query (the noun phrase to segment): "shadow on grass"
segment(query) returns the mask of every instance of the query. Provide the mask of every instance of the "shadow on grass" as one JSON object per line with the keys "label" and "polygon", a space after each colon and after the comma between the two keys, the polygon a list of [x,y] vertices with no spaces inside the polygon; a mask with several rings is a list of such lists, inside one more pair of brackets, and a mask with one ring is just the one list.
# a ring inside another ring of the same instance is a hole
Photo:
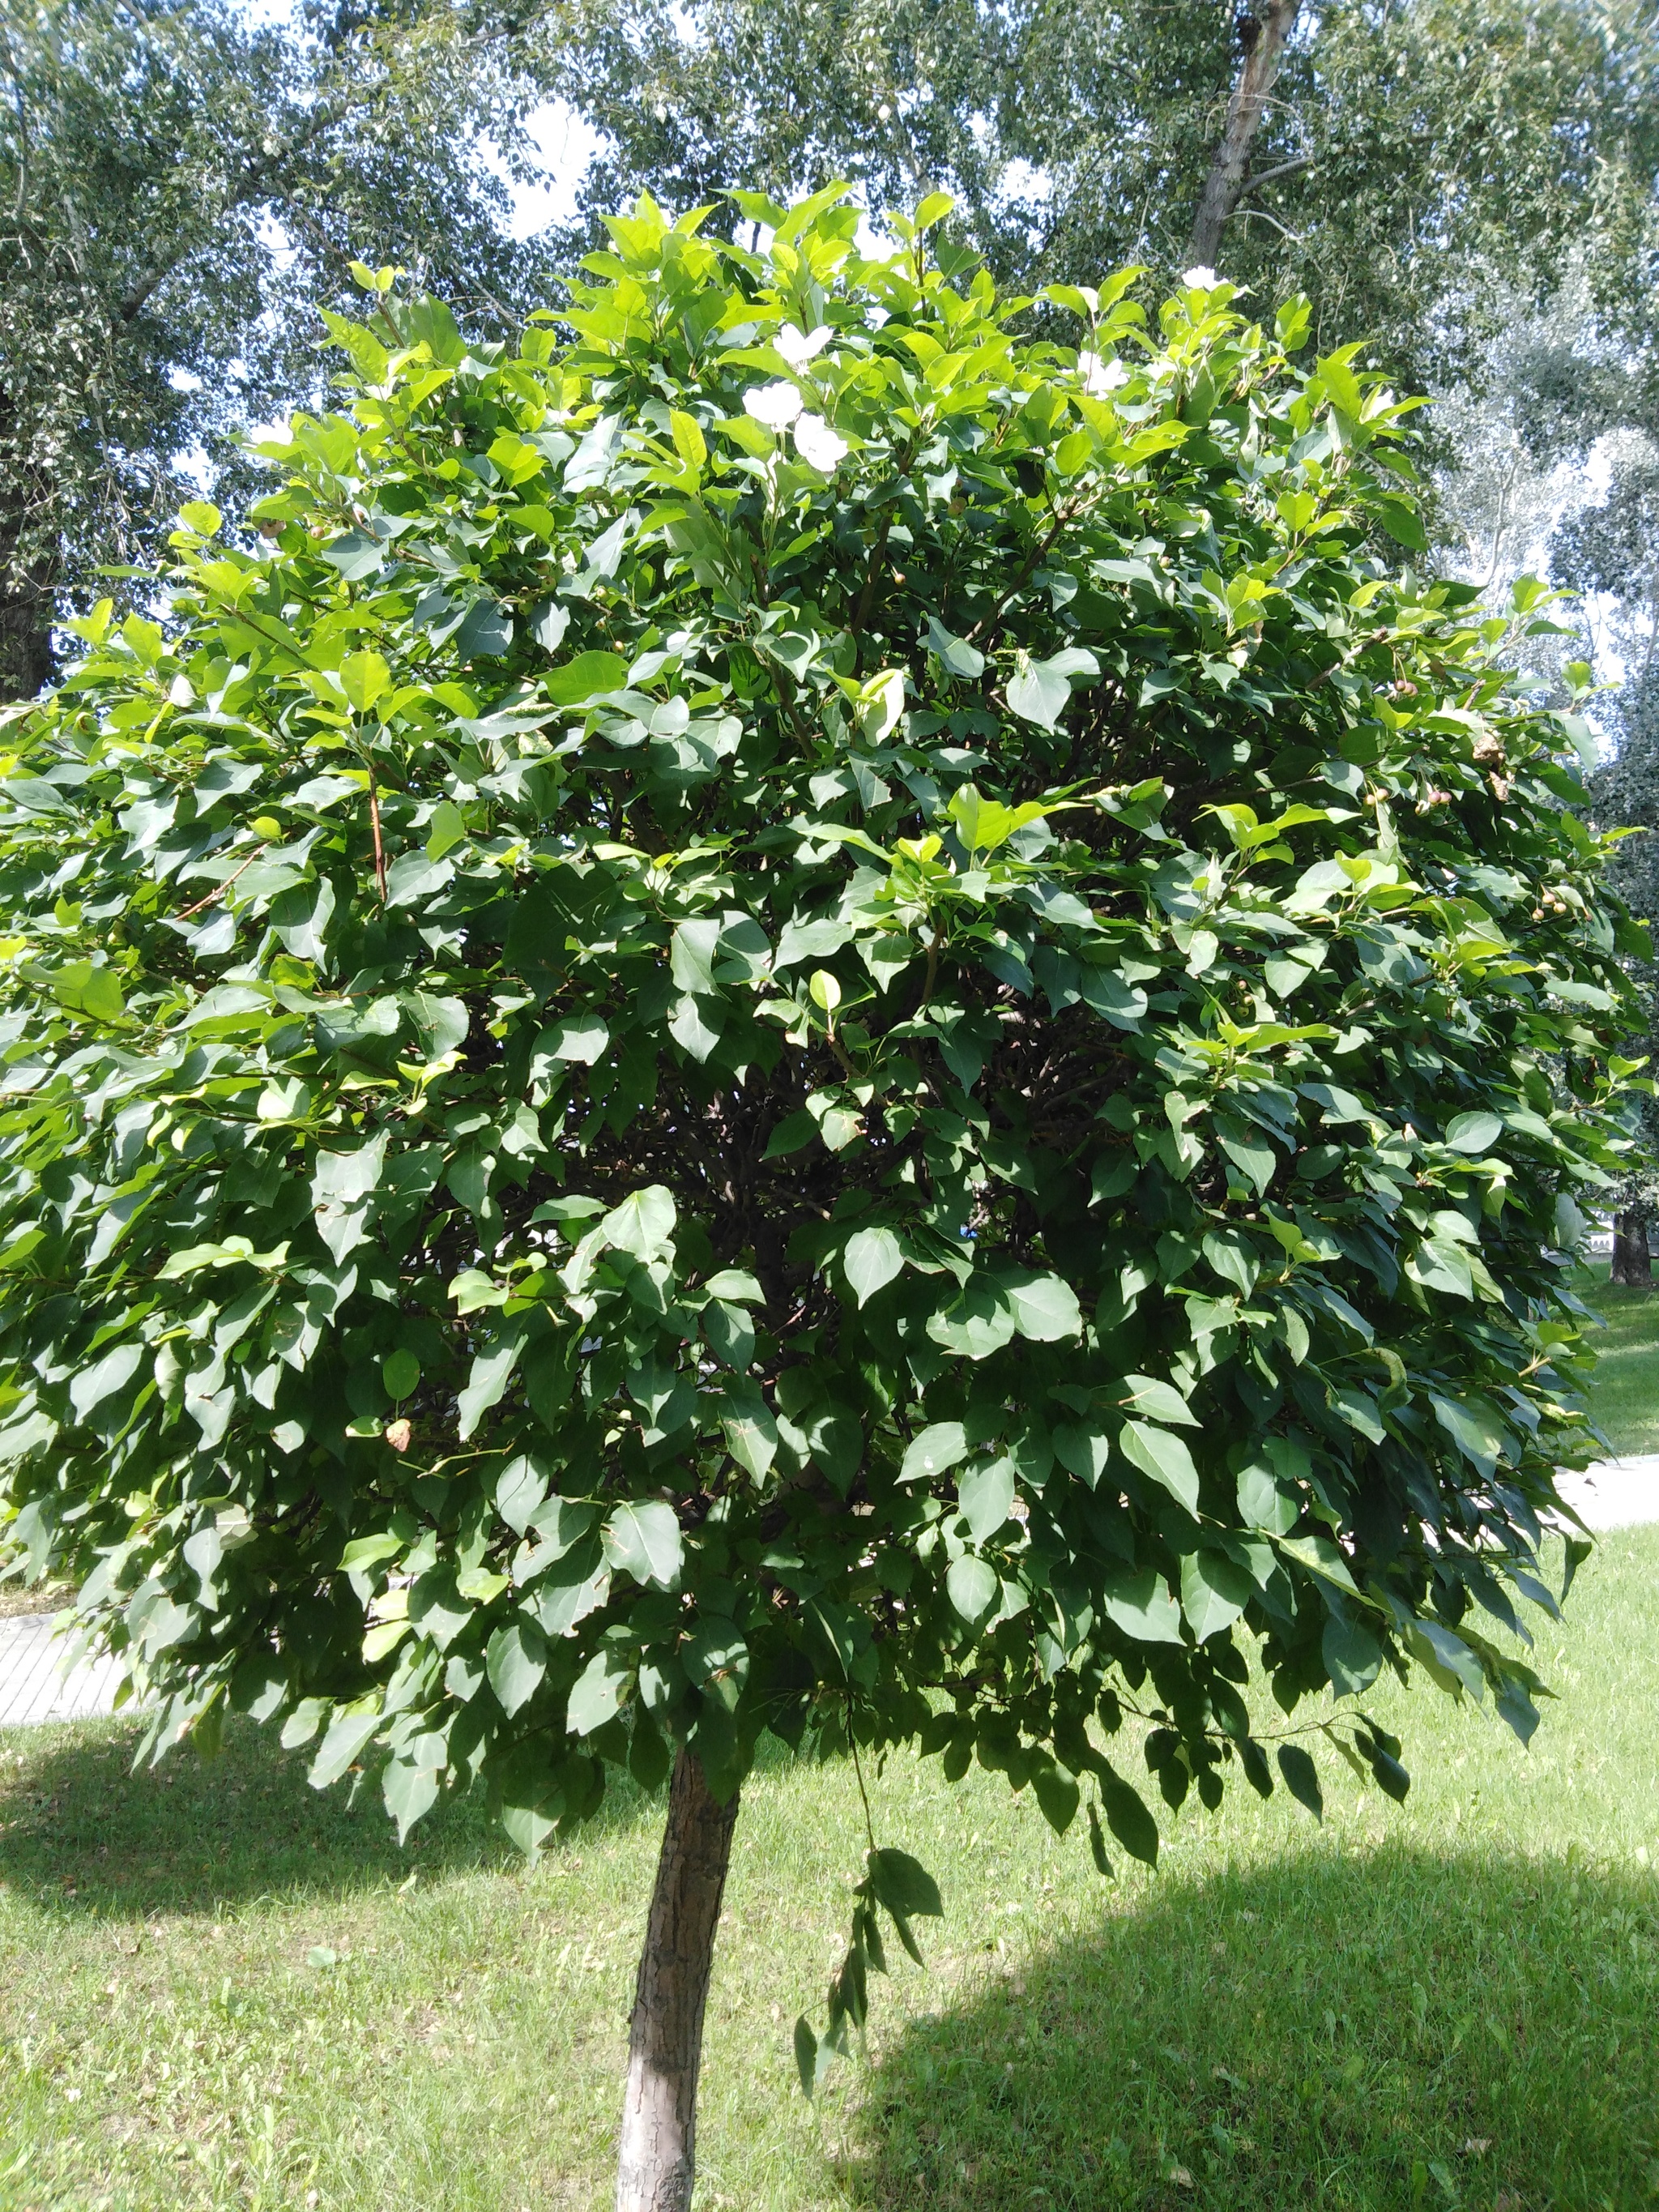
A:
{"label": "shadow on grass", "polygon": [[[524,1864],[489,1811],[483,1790],[436,1806],[401,1849],[373,1780],[352,1803],[345,1784],[319,1794],[306,1779],[310,1752],[283,1753],[274,1733],[245,1722],[228,1726],[222,1752],[208,1760],[185,1746],[155,1768],[131,1769],[137,1726],[104,1723],[13,1733],[9,1741],[25,1763],[0,1765],[0,1879],[40,1907],[133,1917],[155,1913],[205,1913],[262,1896],[330,1894],[400,1882],[416,1868],[425,1875]],[[604,1808],[581,1835],[640,1822],[655,1832],[661,1808],[628,1779],[613,1776]]]}
{"label": "shadow on grass", "polygon": [[840,2177],[854,2203],[889,2212],[1276,2212],[1310,2205],[1359,2212],[1627,2212],[1659,2203],[1659,1888],[1651,1875],[1480,1855],[1389,1849],[1360,1857],[1315,1850],[1257,1871],[1200,1881],[1162,1875],[1142,1901],[1054,1953],[999,1961],[957,2009],[913,2023],[877,2065],[860,2100]]}
{"label": "shadow on grass", "polygon": [[[428,1875],[524,1865],[489,1809],[483,1789],[439,1803],[399,1848],[374,1780],[352,1802],[347,1784],[319,1793],[307,1781],[311,1751],[283,1752],[274,1731],[242,1720],[227,1726],[222,1751],[206,1760],[186,1744],[155,1767],[131,1768],[138,1725],[105,1721],[9,1734],[23,1765],[0,1764],[0,1880],[42,1907],[138,1918],[152,1913],[214,1915],[219,1908],[259,1897],[337,1893],[401,1882],[416,1869]],[[645,1793],[629,1776],[611,1770],[602,1808],[569,1841],[577,1852],[597,1836],[638,1828],[657,1841],[666,1792]],[[782,1771],[795,1757],[782,1743],[763,1737],[755,1758],[757,1772]]]}

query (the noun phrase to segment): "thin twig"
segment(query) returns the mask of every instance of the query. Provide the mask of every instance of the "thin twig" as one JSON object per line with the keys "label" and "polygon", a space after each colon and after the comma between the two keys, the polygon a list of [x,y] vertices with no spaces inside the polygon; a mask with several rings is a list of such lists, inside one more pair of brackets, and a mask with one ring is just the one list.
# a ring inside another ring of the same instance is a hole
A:
{"label": "thin twig", "polygon": [[267,848],[268,841],[264,841],[233,873],[202,899],[173,918],[178,921],[188,920],[220,899]]}
{"label": "thin twig", "polygon": [[374,768],[371,757],[368,766],[368,797],[376,878],[381,904],[386,906],[387,895],[387,876],[382,840],[377,785]]}
{"label": "thin twig", "polygon": [[852,1702],[849,1696],[845,1705],[848,1742],[865,1817],[869,1850],[873,1854],[877,1848],[874,1836],[872,1813],[863,1776],[859,1750],[853,1728],[853,1713]]}

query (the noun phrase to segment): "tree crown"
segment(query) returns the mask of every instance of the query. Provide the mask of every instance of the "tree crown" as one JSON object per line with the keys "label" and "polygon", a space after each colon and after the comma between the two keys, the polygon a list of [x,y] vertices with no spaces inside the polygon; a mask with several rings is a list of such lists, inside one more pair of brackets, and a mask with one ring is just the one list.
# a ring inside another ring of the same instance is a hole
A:
{"label": "tree crown", "polygon": [[[403,1830],[447,1787],[483,1777],[524,1847],[593,1811],[617,1765],[653,1784],[678,1741],[729,1793],[765,1731],[822,1748],[900,1742],[1001,1770],[1063,1828],[1079,1810],[1150,1856],[1158,1830],[1109,1742],[1136,1716],[1164,1797],[1273,1780],[1243,1694],[1252,1652],[1282,1707],[1415,1663],[1530,1732],[1537,1677],[1492,1634],[1532,1595],[1553,1465],[1585,1438],[1564,1255],[1616,1150],[1604,1109],[1623,986],[1568,728],[1509,683],[1461,587],[1391,573],[1377,547],[1418,537],[1400,407],[1347,349],[1298,367],[1303,307],[1249,323],[1225,284],[1188,286],[1147,322],[1129,273],[1052,296],[1084,342],[1030,338],[981,270],[929,246],[936,204],[875,258],[836,191],[790,210],[745,200],[771,243],[749,253],[639,205],[557,323],[483,352],[381,273],[367,320],[331,325],[351,364],[339,412],[295,420],[252,550],[185,510],[166,621],[86,619],[84,658],[43,706],[13,716],[1,814],[4,1483],[15,1545],[87,1572],[81,1607],[156,1693],[152,1750],[246,1710],[315,1747],[315,1781],[374,1771]],[[867,1894],[907,1923],[931,1893],[909,1863],[878,1853]],[[1353,1708],[1333,1735],[1398,1790],[1398,1746]],[[1290,1746],[1279,1770],[1316,1802],[1313,1763]]]}

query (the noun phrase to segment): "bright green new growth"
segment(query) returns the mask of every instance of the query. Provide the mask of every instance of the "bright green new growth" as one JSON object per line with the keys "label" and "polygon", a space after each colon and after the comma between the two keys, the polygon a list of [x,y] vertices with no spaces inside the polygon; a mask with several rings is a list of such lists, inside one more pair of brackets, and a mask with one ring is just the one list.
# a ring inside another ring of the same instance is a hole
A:
{"label": "bright green new growth", "polygon": [[[316,1749],[313,1780],[374,1775],[402,1832],[447,1788],[483,1780],[525,1849],[594,1812],[611,1765],[656,1783],[683,1742],[728,1796],[764,1729],[828,1753],[915,1740],[957,1776],[977,1757],[1066,1826],[1152,1858],[1158,1829],[1113,1739],[1132,1715],[1165,1801],[1274,1782],[1239,1691],[1252,1652],[1284,1707],[1417,1663],[1531,1732],[1538,1680],[1480,1631],[1531,1595],[1554,1462],[1583,1452],[1563,1255],[1615,1152],[1604,1109],[1623,989],[1570,740],[1493,663],[1504,637],[1458,586],[1389,575],[1373,532],[1419,543],[1396,404],[1345,352],[1298,369],[1297,306],[1268,333],[1235,313],[1229,286],[1184,291],[1149,330],[1131,283],[1012,302],[928,239],[932,204],[891,259],[859,254],[856,211],[831,191],[789,213],[738,196],[776,234],[764,256],[703,241],[642,203],[554,326],[473,355],[441,307],[377,292],[369,325],[335,327],[354,368],[343,413],[295,423],[257,555],[216,544],[212,510],[186,511],[168,623],[86,622],[87,657],[46,705],[15,718],[3,800],[5,1489],[29,1563],[83,1571],[82,1610],[159,1698],[153,1752],[246,1710]],[[915,1863],[873,1844],[829,2038],[860,2016],[883,1907],[903,1936],[938,1896]],[[1398,1795],[1398,1741],[1353,1710],[1325,1733]],[[1285,1744],[1279,1771],[1317,1810],[1315,1762]]]}

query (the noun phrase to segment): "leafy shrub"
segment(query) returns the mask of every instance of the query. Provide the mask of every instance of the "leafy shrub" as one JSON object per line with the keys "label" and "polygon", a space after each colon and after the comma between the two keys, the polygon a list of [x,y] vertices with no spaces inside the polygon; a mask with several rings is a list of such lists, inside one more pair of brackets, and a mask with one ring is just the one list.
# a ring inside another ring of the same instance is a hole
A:
{"label": "leafy shrub", "polygon": [[[1283,1708],[1411,1664],[1531,1731],[1537,1677],[1492,1637],[1536,1579],[1553,1464],[1584,1444],[1565,1255],[1614,1152],[1604,1109],[1623,988],[1566,719],[1510,682],[1468,588],[1390,569],[1378,546],[1420,544],[1400,404],[1346,352],[1298,368],[1301,308],[1249,324],[1224,283],[1183,290],[1149,328],[1131,284],[1050,293],[1038,322],[916,228],[890,258],[860,254],[854,210],[832,192],[784,214],[764,255],[705,241],[641,204],[569,303],[511,351],[468,349],[446,311],[374,277],[339,413],[294,421],[256,550],[222,544],[211,509],[185,511],[165,622],[84,622],[85,656],[46,704],[12,720],[3,811],[4,1486],[31,1566],[81,1571],[83,1612],[154,1694],[153,1751],[243,1710],[314,1746],[317,1783],[373,1768],[402,1830],[450,1786],[483,1778],[523,1847],[592,1813],[616,1765],[654,1785],[682,1745],[729,1799],[763,1729],[823,1752],[903,1742],[1031,1787],[1049,1820],[1151,1858],[1158,1831],[1116,1740],[1126,1725],[1169,1805],[1274,1778],[1243,1696],[1251,1656]],[[921,1870],[892,1850],[872,1856],[830,2030],[860,2008],[879,1904],[908,1924],[937,1901]],[[1328,1732],[1400,1792],[1399,1745],[1347,1706]],[[1291,1744],[1279,1771],[1316,1806],[1316,1765]]]}

